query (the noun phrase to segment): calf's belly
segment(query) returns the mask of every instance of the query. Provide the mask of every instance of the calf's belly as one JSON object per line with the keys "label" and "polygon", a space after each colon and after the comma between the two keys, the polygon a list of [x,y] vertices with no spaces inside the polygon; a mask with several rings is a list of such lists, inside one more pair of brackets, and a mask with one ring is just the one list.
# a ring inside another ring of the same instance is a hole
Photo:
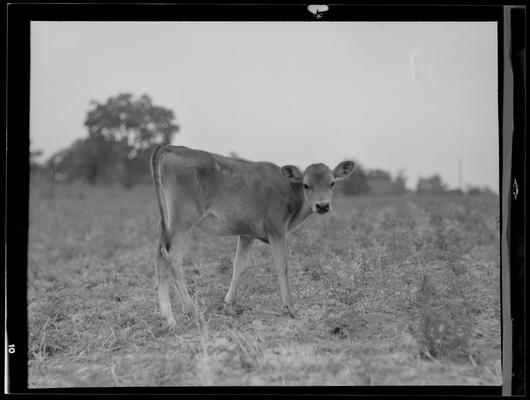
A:
{"label": "calf's belly", "polygon": [[229,217],[213,212],[209,212],[201,218],[197,225],[200,229],[210,234],[221,236],[240,235],[258,238],[267,236],[262,232],[260,232],[255,222],[248,219],[237,217]]}

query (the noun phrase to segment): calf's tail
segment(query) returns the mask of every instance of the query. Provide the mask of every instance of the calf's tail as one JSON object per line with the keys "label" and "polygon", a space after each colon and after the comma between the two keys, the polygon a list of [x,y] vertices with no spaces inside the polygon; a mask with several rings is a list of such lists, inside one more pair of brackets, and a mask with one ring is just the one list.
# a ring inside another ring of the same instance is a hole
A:
{"label": "calf's tail", "polygon": [[161,179],[161,170],[160,165],[163,154],[167,151],[169,145],[158,145],[154,151],[151,158],[151,172],[153,179],[156,197],[160,212],[161,220],[161,226],[160,237],[165,251],[169,251],[170,246],[170,242],[168,226],[168,220],[167,203],[165,194]]}

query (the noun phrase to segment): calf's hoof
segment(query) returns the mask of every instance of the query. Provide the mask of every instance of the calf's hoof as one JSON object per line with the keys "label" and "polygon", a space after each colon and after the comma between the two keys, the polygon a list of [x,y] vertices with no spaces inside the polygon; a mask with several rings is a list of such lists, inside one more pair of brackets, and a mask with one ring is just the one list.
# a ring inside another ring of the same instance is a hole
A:
{"label": "calf's hoof", "polygon": [[288,306],[289,305],[284,305],[283,308],[283,313],[289,315],[294,319],[295,319],[298,317],[298,313],[297,312],[292,305]]}
{"label": "calf's hoof", "polygon": [[174,331],[176,329],[176,325],[177,325],[175,320],[174,317],[172,317],[167,319],[167,326],[169,330],[170,331]]}
{"label": "calf's hoof", "polygon": [[197,308],[193,301],[190,301],[190,302],[183,304],[183,312],[190,318],[195,318],[198,314]]}
{"label": "calf's hoof", "polygon": [[236,317],[237,315],[236,307],[235,304],[231,303],[224,303],[223,308],[222,310],[223,314],[233,317]]}

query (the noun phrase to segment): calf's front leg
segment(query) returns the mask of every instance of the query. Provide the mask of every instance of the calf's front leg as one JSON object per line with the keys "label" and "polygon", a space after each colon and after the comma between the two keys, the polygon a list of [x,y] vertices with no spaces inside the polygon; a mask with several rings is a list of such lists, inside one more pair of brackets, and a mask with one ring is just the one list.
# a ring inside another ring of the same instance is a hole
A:
{"label": "calf's front leg", "polygon": [[293,304],[289,288],[288,279],[286,248],[286,239],[285,235],[280,235],[278,236],[270,236],[269,240],[272,257],[276,265],[279,279],[281,299],[283,307],[293,318],[296,318],[297,314]]}
{"label": "calf's front leg", "polygon": [[234,308],[236,301],[236,295],[238,283],[243,273],[248,267],[250,260],[250,252],[253,241],[253,239],[245,236],[239,236],[238,239],[236,254],[233,265],[233,274],[229,289],[225,298],[225,309],[229,311]]}

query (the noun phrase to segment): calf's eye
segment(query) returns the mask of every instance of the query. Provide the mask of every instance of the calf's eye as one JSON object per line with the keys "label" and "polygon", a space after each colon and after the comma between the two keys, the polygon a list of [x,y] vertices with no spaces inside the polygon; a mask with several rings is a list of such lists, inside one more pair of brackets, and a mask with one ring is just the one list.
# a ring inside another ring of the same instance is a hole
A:
{"label": "calf's eye", "polygon": [[309,185],[305,183],[303,185],[304,189],[308,190],[309,189]]}
{"label": "calf's eye", "polygon": [[330,187],[332,187],[336,184],[335,183],[333,180],[330,184]]}

